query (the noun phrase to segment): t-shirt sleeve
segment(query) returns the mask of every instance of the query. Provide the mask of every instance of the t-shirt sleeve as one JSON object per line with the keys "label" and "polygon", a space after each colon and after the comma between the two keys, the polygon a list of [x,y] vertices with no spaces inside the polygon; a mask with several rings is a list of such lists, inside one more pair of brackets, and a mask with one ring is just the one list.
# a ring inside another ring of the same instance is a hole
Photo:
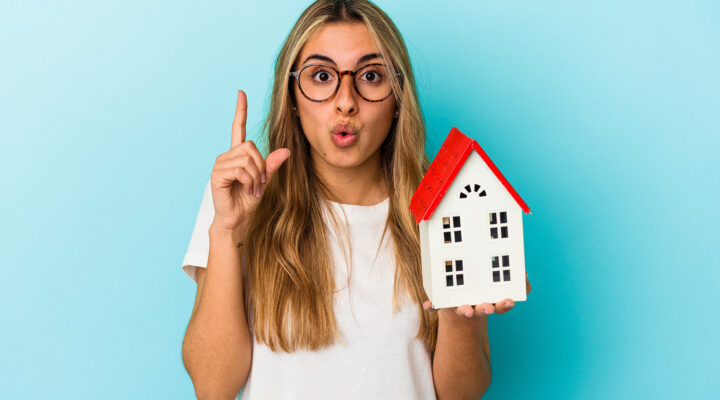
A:
{"label": "t-shirt sleeve", "polygon": [[197,283],[197,267],[206,268],[209,254],[209,229],[214,217],[214,210],[210,180],[208,180],[204,191],[202,200],[190,241],[189,245],[182,264],[182,268],[187,275]]}

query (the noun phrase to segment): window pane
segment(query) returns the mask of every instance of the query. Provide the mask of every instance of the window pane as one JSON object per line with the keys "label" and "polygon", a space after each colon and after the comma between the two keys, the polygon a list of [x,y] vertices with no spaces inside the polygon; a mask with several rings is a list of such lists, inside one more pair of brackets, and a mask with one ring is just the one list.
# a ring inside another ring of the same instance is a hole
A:
{"label": "window pane", "polygon": [[498,271],[493,271],[493,282],[500,282],[500,272]]}
{"label": "window pane", "polygon": [[509,255],[503,255],[502,258],[502,265],[505,267],[510,265],[509,262]]}
{"label": "window pane", "polygon": [[491,238],[495,239],[498,238],[498,231],[496,227],[492,227],[491,229],[490,227],[490,234]]}
{"label": "window pane", "polygon": [[456,271],[463,271],[463,261],[461,260],[457,260],[455,261],[456,267]]}
{"label": "window pane", "polygon": [[507,223],[507,213],[505,212],[500,212],[500,222],[503,223]]}
{"label": "window pane", "polygon": [[453,219],[453,227],[456,228],[460,227],[460,217],[458,216],[454,216]]}
{"label": "window pane", "polygon": [[497,222],[496,217],[496,213],[491,213],[489,214],[490,218],[490,224],[496,224]]}
{"label": "window pane", "polygon": [[492,267],[495,268],[499,268],[499,257],[495,256],[493,257],[492,258]]}
{"label": "window pane", "polygon": [[510,281],[510,270],[508,269],[503,271],[503,280],[506,281]]}
{"label": "window pane", "polygon": [[458,274],[456,278],[457,278],[457,286],[464,285],[464,281],[463,274]]}
{"label": "window pane", "polygon": [[449,217],[443,217],[443,228],[446,229],[450,228],[450,224]]}
{"label": "window pane", "polygon": [[446,275],[446,286],[453,286],[453,277],[452,275],[448,275],[447,277]]}
{"label": "window pane", "polygon": [[455,242],[461,242],[461,231],[459,230],[455,231],[454,230]]}
{"label": "window pane", "polygon": [[507,238],[508,236],[508,227],[506,226],[501,226],[501,237],[503,238]]}
{"label": "window pane", "polygon": [[447,243],[451,243],[451,233],[449,232],[444,232],[444,242]]}
{"label": "window pane", "polygon": [[445,268],[446,272],[452,272],[452,261],[446,261],[445,264]]}

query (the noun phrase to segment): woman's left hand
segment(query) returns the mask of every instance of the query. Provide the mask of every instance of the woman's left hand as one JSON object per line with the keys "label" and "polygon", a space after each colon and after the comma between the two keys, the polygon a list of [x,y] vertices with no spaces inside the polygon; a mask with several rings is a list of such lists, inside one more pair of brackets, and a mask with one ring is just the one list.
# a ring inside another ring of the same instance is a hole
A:
{"label": "woman's left hand", "polygon": [[[494,304],[484,303],[472,306],[470,305],[463,305],[456,307],[445,308],[438,310],[440,316],[447,318],[454,319],[459,316],[463,316],[467,318],[471,318],[475,316],[481,318],[486,317],[492,313],[503,314],[510,310],[514,306],[515,302],[509,298]],[[531,286],[528,278],[528,274],[526,271],[526,293],[529,294],[531,290]],[[426,300],[423,304],[423,307],[426,311],[432,309],[432,303]]]}

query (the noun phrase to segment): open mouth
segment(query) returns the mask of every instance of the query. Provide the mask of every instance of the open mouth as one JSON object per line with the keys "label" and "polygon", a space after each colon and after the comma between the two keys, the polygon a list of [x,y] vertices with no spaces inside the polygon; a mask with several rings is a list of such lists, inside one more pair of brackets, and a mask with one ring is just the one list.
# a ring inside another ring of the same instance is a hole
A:
{"label": "open mouth", "polygon": [[332,139],[335,144],[340,147],[347,147],[351,145],[356,141],[357,135],[349,132],[342,131],[336,133],[332,135]]}

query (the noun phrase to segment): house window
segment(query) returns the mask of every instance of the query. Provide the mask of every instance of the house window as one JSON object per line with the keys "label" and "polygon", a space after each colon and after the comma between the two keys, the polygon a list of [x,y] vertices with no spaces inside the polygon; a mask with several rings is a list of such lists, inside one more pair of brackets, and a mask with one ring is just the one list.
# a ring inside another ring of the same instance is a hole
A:
{"label": "house window", "polygon": [[493,212],[489,214],[490,230],[490,236],[492,239],[503,238],[508,238],[508,227],[507,212],[503,211],[504,212]]}
{"label": "house window", "polygon": [[455,216],[451,217],[442,217],[443,227],[443,235],[444,243],[452,243],[461,242],[462,240],[460,216]]}
{"label": "house window", "polygon": [[510,266],[509,255],[503,255],[501,256],[495,256],[491,257],[492,273],[492,278],[493,282],[510,282]]}
{"label": "house window", "polygon": [[459,286],[464,286],[464,278],[463,261],[461,260],[445,260],[446,287]]}
{"label": "house window", "polygon": [[476,184],[472,185],[466,185],[459,195],[459,198],[463,199],[475,194],[476,192],[478,197],[485,197],[487,192],[483,189],[482,189],[480,185]]}

